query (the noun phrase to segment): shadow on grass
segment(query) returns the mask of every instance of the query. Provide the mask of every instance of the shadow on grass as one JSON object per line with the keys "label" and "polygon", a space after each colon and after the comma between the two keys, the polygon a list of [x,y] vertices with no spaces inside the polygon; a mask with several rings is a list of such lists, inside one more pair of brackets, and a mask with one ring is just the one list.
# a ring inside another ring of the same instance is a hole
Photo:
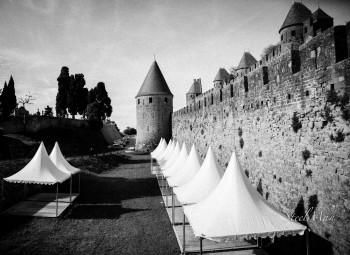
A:
{"label": "shadow on grass", "polygon": [[81,205],[76,205],[66,217],[66,218],[73,219],[117,219],[123,214],[134,212],[144,211],[145,210],[139,209],[134,209],[124,208],[120,205],[106,204],[101,204],[89,205],[79,204]]}
{"label": "shadow on grass", "polygon": [[14,230],[15,230],[22,227],[23,226],[33,219],[33,217],[26,217],[20,216],[22,217],[16,216],[11,216],[5,215],[7,216],[1,215],[0,216],[0,237],[8,234]]}

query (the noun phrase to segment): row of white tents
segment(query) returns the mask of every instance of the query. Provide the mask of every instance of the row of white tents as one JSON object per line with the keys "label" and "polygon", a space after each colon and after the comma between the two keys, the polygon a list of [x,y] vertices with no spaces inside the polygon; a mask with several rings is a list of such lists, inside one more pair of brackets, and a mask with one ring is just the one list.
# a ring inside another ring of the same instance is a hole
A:
{"label": "row of white tents", "polygon": [[203,163],[194,143],[190,150],[187,144],[183,143],[181,148],[180,143],[170,140],[168,145],[162,138],[157,148],[151,153],[151,157],[157,161],[161,170],[162,178],[165,178],[180,202],[183,206],[184,212],[187,217],[196,237],[199,237],[201,244],[203,237],[217,242],[223,242],[247,239],[271,238],[296,234],[303,235],[306,229],[307,245],[308,254],[308,229],[303,225],[290,219],[265,200],[263,196],[255,189],[243,171],[235,152],[233,152],[226,171],[221,168],[210,146]]}
{"label": "row of white tents", "polygon": [[[54,147],[49,157],[43,142],[42,142],[34,156],[31,160],[23,169],[11,176],[4,178],[5,181],[13,183],[34,184],[54,185],[55,184],[57,185],[56,192],[56,217],[58,210],[58,184],[63,182],[70,178],[70,202],[72,202],[72,176],[80,172],[80,169],[74,167],[67,162],[62,153],[57,142],[56,142]],[[79,176],[79,193],[80,191],[80,174]]]}

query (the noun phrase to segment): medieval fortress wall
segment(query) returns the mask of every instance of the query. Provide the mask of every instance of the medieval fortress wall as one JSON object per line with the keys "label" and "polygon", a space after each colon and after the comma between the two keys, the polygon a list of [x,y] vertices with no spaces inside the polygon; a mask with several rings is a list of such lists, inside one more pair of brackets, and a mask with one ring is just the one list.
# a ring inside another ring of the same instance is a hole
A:
{"label": "medieval fortress wall", "polygon": [[[276,45],[275,50],[243,72],[234,79],[195,97],[194,102],[173,113],[172,126],[172,137],[181,142],[191,142],[195,143],[203,159],[209,146],[213,149],[223,167],[227,166],[232,152],[236,152],[253,185],[261,189],[264,197],[282,211],[291,215],[298,205],[304,205],[306,211],[311,207],[316,207],[315,219],[308,220],[309,228],[332,243],[338,255],[350,250],[350,192],[350,129],[349,122],[343,119],[341,106],[327,102],[326,95],[332,89],[339,93],[350,92],[350,60],[346,54],[350,48],[350,23],[346,26],[332,27],[314,37],[304,44],[290,43],[280,43]],[[302,126],[296,133],[292,127],[292,119],[295,113]],[[345,136],[344,141],[337,142],[330,136],[337,137],[338,131]],[[325,117],[328,108],[334,120],[328,122]],[[305,161],[301,153],[308,150],[311,156]],[[326,217],[333,217],[327,221]]]}

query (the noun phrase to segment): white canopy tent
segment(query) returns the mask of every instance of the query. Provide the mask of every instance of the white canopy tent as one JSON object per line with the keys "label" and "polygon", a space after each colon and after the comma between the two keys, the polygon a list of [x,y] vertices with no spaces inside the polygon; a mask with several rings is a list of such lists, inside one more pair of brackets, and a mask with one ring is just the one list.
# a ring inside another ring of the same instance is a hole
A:
{"label": "white canopy tent", "polygon": [[[50,157],[51,161],[55,164],[55,166],[63,172],[70,174],[70,204],[72,201],[72,176],[75,174],[80,172],[81,170],[70,165],[63,156],[59,146],[57,142],[56,142],[52,151],[49,157]],[[79,176],[79,194],[80,192],[80,174]]]}
{"label": "white canopy tent", "polygon": [[167,145],[164,138],[161,138],[161,139],[156,149],[152,152],[151,153],[151,157],[154,158],[159,154],[163,152],[166,148]]}
{"label": "white canopy tent", "polygon": [[180,153],[180,145],[178,141],[177,141],[174,149],[171,155],[167,161],[165,163],[161,169],[163,170],[164,169],[168,169],[177,159]]}
{"label": "white canopy tent", "polygon": [[180,186],[186,183],[190,180],[191,180],[193,176],[197,173],[200,168],[202,163],[202,159],[201,159],[195,146],[195,144],[193,144],[189,155],[184,165],[180,168],[179,168],[177,172],[167,179],[169,186],[173,187]]}
{"label": "white canopy tent", "polygon": [[155,158],[158,162],[162,160],[163,160],[164,157],[167,156],[172,147],[173,142],[174,141],[170,140],[166,148],[163,153],[160,154],[156,157]]}
{"label": "white canopy tent", "polygon": [[177,159],[172,165],[172,166],[168,168],[163,171],[163,175],[166,177],[169,177],[173,175],[179,169],[184,165],[188,157],[189,151],[189,149],[186,143],[184,142],[179,155]]}
{"label": "white canopy tent", "polygon": [[41,184],[50,185],[57,184],[56,193],[56,216],[58,212],[58,184],[70,178],[70,174],[62,171],[52,162],[42,142],[32,160],[21,170],[15,174],[11,176],[3,179],[6,181],[13,183],[36,184]]}
{"label": "white canopy tent", "polygon": [[210,146],[209,148],[204,161],[201,167],[195,175],[190,181],[179,187],[175,187],[174,191],[177,196],[178,200],[183,204],[190,204],[197,203],[206,198],[216,187],[219,183],[221,179],[224,174],[224,170],[222,168],[219,164]]}
{"label": "white canopy tent", "polygon": [[162,158],[158,160],[157,161],[161,168],[162,168],[169,159],[171,156],[176,146],[176,145],[175,141],[173,141],[170,146],[169,150],[165,153],[164,154]]}
{"label": "white canopy tent", "polygon": [[235,153],[233,154],[222,180],[214,190],[207,198],[196,204],[184,206],[184,211],[196,236],[200,238],[200,243],[203,238],[210,239],[219,242],[231,241],[237,239],[252,239],[280,236],[285,235],[303,235],[306,227],[294,221],[292,221],[285,215],[276,209],[263,198],[251,184],[242,169]]}

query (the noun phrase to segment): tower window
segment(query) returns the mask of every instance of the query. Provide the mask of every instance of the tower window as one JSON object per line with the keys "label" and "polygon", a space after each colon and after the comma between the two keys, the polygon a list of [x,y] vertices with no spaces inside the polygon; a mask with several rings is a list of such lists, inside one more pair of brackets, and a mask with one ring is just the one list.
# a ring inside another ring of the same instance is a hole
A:
{"label": "tower window", "polygon": [[291,31],[291,36],[295,36],[296,35],[296,31],[294,30]]}
{"label": "tower window", "polygon": [[212,106],[214,102],[213,98],[213,94],[211,94],[211,104]]}
{"label": "tower window", "polygon": [[330,90],[334,90],[334,84],[331,84],[330,86]]}
{"label": "tower window", "polygon": [[149,103],[152,103],[152,97],[149,98]]}
{"label": "tower window", "polygon": [[167,103],[168,103],[168,98],[164,98],[164,102]]}
{"label": "tower window", "polygon": [[268,69],[267,66],[265,66],[262,68],[263,74],[263,84],[265,85],[269,83],[268,73]]}
{"label": "tower window", "polygon": [[207,102],[205,97],[204,99],[204,107],[208,106],[207,105]]}
{"label": "tower window", "polygon": [[281,36],[281,41],[283,41],[283,33]]}
{"label": "tower window", "polygon": [[138,104],[140,104],[140,99],[138,99]]}
{"label": "tower window", "polygon": [[292,99],[291,98],[291,94],[288,94],[288,100]]}
{"label": "tower window", "polygon": [[220,90],[220,101],[221,103],[223,98],[222,95],[222,90]]}
{"label": "tower window", "polygon": [[306,27],[304,27],[304,33],[306,34],[308,32],[308,28]]}
{"label": "tower window", "polygon": [[309,94],[309,91],[306,91],[306,95],[308,98]]}
{"label": "tower window", "polygon": [[198,103],[198,107],[200,110],[201,107],[200,100]]}
{"label": "tower window", "polygon": [[230,96],[233,97],[234,95],[233,90],[233,86],[231,83],[230,88]]}

